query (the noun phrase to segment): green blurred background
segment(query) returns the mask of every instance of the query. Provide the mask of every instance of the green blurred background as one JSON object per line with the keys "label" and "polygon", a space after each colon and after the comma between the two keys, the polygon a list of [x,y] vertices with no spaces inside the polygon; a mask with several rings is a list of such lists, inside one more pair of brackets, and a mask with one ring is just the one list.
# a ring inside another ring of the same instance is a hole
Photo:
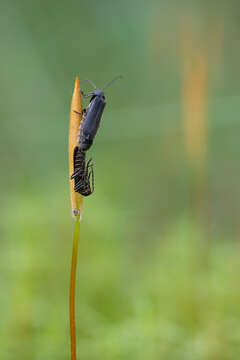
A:
{"label": "green blurred background", "polygon": [[[85,200],[80,242],[77,291],[77,328],[79,359],[91,360],[100,359],[173,360],[240,359],[240,341],[239,232],[240,194],[239,147],[240,81],[239,77],[240,49],[239,1],[126,1],[14,1],[1,1],[0,22],[1,52],[0,65],[1,187],[0,310],[0,359],[9,360],[21,359],[28,360],[69,359],[68,295],[73,226],[69,195],[67,142],[69,111],[75,76],[92,79],[100,88],[119,73],[125,77],[106,90],[107,106],[91,153],[95,166],[95,193]],[[85,83],[81,86],[87,91],[91,88]]]}

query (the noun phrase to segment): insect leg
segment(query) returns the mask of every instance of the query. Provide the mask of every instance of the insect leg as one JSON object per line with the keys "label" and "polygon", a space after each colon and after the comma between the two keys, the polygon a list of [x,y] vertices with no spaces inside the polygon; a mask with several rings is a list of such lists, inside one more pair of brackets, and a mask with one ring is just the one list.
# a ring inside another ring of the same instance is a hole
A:
{"label": "insect leg", "polygon": [[92,158],[90,158],[87,163],[87,170],[89,167],[93,167],[93,165]]}
{"label": "insect leg", "polygon": [[72,111],[75,112],[76,114],[83,115],[87,113],[87,112],[86,108],[85,108],[81,111],[83,112],[79,112],[75,110]]}
{"label": "insect leg", "polygon": [[[92,183],[91,186],[92,184],[91,193],[94,192],[94,173],[93,166],[92,164],[92,168],[90,172],[91,176]],[[90,179],[89,180],[90,182]]]}
{"label": "insect leg", "polygon": [[[92,159],[90,159],[87,164],[87,169],[90,168],[91,168],[87,176],[89,188],[90,188],[90,190],[91,194],[94,190],[94,173]],[[90,183],[90,178],[91,180],[91,186]]]}
{"label": "insect leg", "polygon": [[81,89],[81,93],[84,98],[87,98],[94,95],[92,92],[88,93],[89,94],[84,94],[84,93]]}

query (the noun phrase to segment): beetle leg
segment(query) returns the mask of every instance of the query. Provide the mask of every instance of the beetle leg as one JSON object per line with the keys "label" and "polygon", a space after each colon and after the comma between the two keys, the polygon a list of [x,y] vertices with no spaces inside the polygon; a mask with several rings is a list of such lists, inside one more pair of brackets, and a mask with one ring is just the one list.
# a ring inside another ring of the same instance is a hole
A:
{"label": "beetle leg", "polygon": [[[87,163],[86,169],[87,183],[89,188],[90,194],[94,191],[94,177],[93,164],[92,159],[89,159]],[[90,172],[89,170],[90,167]],[[90,184],[91,181],[91,186]]]}
{"label": "beetle leg", "polygon": [[91,158],[87,163],[85,168],[84,169],[82,176],[83,180],[84,181],[86,182],[84,183],[88,183],[89,173],[89,169],[90,165],[88,164],[91,162]]}
{"label": "beetle leg", "polygon": [[93,166],[92,158],[90,158],[87,163],[87,168]]}
{"label": "beetle leg", "polygon": [[[94,190],[94,176],[93,163],[89,163],[88,166],[89,167],[91,168],[89,173],[88,178],[89,186],[91,190],[91,194]],[[91,187],[90,184],[90,178],[91,180]]]}
{"label": "beetle leg", "polygon": [[90,185],[92,185],[91,192],[92,194],[94,191],[94,175],[93,166],[90,173],[91,175],[92,184]]}
{"label": "beetle leg", "polygon": [[87,175],[90,167],[92,169],[93,168],[93,164],[92,159],[89,159],[86,165],[86,173]]}
{"label": "beetle leg", "polygon": [[87,113],[87,110],[85,108],[81,111],[83,112],[79,112],[75,110],[72,111],[76,113],[76,114],[83,115]]}
{"label": "beetle leg", "polygon": [[87,180],[86,181],[87,187],[89,194],[89,195],[93,192],[92,188],[90,184],[90,178],[92,181],[93,177],[93,169],[91,169],[87,176]]}
{"label": "beetle leg", "polygon": [[81,93],[84,98],[87,98],[94,95],[93,94],[92,92],[87,94],[84,94],[84,93],[81,89]]}

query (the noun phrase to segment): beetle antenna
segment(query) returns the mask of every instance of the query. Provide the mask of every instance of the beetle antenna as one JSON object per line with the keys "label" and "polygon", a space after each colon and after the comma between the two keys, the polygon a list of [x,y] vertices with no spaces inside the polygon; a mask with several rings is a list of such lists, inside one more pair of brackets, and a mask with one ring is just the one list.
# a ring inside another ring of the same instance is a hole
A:
{"label": "beetle antenna", "polygon": [[98,88],[96,86],[91,80],[87,79],[83,79],[79,81],[84,81],[88,82],[96,89]]}
{"label": "beetle antenna", "polygon": [[121,76],[123,75],[119,75],[114,78],[108,83],[104,86],[102,90],[104,90],[105,89],[118,79],[123,77]]}

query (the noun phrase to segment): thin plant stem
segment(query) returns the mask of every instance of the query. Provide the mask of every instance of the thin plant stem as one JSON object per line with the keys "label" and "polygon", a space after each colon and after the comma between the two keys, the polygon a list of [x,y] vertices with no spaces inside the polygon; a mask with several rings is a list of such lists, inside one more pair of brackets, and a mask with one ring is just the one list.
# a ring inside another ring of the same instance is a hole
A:
{"label": "thin plant stem", "polygon": [[71,360],[76,360],[77,358],[76,334],[75,315],[75,307],[76,273],[77,268],[78,252],[79,236],[80,232],[80,215],[78,215],[75,220],[74,233],[73,241],[72,258],[71,268],[70,283],[69,309],[70,321],[70,336],[71,356]]}

